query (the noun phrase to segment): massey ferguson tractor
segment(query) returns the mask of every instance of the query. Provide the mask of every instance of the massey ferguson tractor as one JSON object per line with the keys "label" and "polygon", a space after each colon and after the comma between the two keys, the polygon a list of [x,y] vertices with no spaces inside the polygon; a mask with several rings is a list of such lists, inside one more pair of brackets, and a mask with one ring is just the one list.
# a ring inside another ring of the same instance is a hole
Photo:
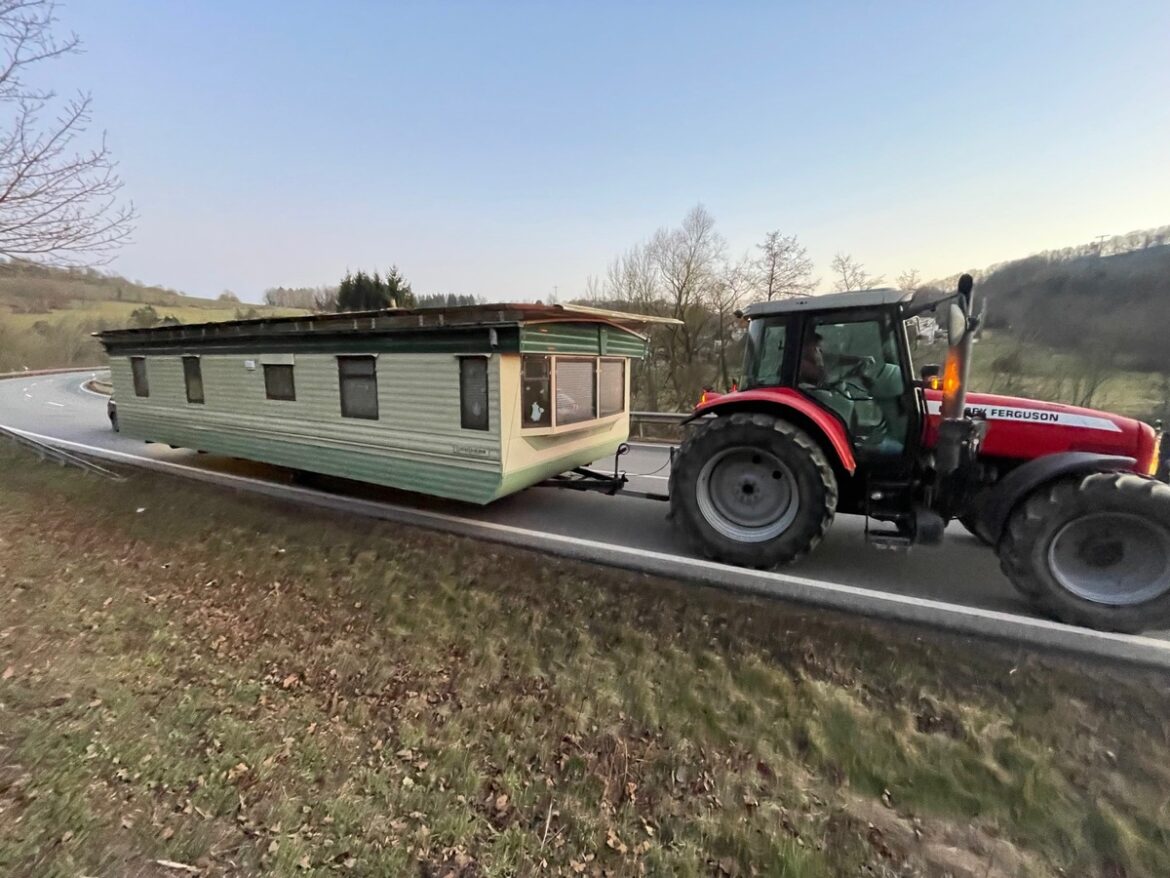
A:
{"label": "massey ferguson tractor", "polygon": [[[967,391],[968,366],[977,319],[972,309],[972,278],[964,274],[955,293],[931,299],[887,288],[755,304],[739,315],[748,321],[744,374],[734,392],[703,395],[671,471],[671,518],[699,551],[714,560],[766,569],[795,561],[818,546],[837,512],[860,514],[884,524],[868,538],[887,547],[942,541],[945,524],[955,518],[998,553],[1003,570],[1018,590],[1044,613],[1073,624],[1126,632],[1170,626],[1170,486],[1153,479],[1159,465],[1160,427],[1096,410]],[[948,350],[945,367],[927,366],[915,377],[905,321],[929,312],[946,328]]]}

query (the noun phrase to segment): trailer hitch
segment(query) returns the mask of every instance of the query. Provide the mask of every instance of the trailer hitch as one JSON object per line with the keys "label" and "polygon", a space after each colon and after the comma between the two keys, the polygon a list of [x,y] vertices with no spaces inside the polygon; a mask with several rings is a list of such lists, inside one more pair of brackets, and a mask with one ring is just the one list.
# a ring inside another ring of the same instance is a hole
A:
{"label": "trailer hitch", "polygon": [[613,496],[622,490],[629,480],[626,474],[620,471],[619,464],[620,458],[629,452],[630,448],[626,442],[618,446],[614,458],[614,470],[612,474],[602,473],[587,467],[576,467],[565,473],[557,475],[538,483],[538,487],[554,487],[582,491],[594,491]]}

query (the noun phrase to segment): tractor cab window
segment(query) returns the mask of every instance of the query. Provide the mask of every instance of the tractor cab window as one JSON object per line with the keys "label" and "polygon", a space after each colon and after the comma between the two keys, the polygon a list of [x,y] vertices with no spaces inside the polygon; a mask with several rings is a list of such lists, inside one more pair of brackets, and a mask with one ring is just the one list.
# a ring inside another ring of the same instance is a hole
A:
{"label": "tractor cab window", "polygon": [[787,383],[782,378],[788,334],[789,320],[785,317],[770,317],[751,320],[748,327],[742,388],[783,386]]}
{"label": "tractor cab window", "polygon": [[829,314],[806,322],[798,373],[797,386],[843,418],[857,451],[880,454],[900,454],[904,448],[909,422],[909,406],[905,376],[899,353],[895,323],[887,313],[842,322]]}

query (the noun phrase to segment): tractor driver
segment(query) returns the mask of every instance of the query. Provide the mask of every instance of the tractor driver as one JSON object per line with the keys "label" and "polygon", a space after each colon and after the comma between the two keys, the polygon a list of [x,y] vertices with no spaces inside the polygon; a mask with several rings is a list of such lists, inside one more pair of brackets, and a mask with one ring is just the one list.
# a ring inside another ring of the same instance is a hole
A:
{"label": "tractor driver", "polygon": [[825,380],[826,374],[822,344],[823,338],[819,332],[813,331],[806,337],[802,352],[799,369],[798,383],[816,386],[820,386]]}

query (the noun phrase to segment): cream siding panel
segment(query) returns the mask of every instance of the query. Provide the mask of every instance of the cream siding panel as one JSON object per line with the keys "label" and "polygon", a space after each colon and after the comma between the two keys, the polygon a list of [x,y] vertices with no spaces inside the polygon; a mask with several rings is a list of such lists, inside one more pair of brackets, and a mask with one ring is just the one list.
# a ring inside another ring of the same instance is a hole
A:
{"label": "cream siding panel", "polygon": [[526,434],[521,428],[520,355],[501,355],[500,360],[500,381],[506,389],[503,398],[503,414],[506,427],[502,443],[504,475],[533,471],[547,477],[586,464],[615,453],[619,445],[629,438],[628,404],[630,368],[626,369],[627,391],[627,410],[624,416],[604,423],[583,422],[578,429],[549,435]]}

